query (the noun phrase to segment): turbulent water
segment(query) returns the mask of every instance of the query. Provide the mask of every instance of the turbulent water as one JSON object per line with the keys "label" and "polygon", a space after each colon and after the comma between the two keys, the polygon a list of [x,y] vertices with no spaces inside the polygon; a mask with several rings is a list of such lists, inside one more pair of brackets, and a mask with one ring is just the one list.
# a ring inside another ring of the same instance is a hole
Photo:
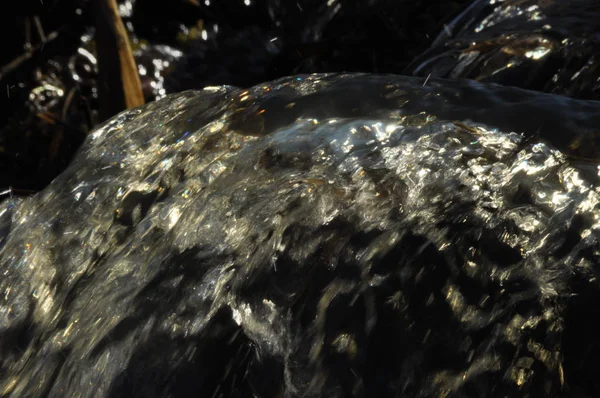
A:
{"label": "turbulent water", "polygon": [[44,191],[28,199],[6,199],[0,207],[0,395],[10,397],[248,397],[421,397],[582,396],[594,393],[598,332],[590,318],[598,314],[599,198],[597,148],[600,104],[464,81],[352,74],[293,76],[247,89],[218,87],[172,95],[149,105],[123,113],[93,131],[69,168]]}
{"label": "turbulent water", "polygon": [[407,72],[416,75],[473,79],[483,82],[492,82],[564,95],[581,99],[600,99],[600,65],[598,58],[600,47],[600,8],[596,0],[476,0],[453,21],[446,26],[430,49],[413,61]]}

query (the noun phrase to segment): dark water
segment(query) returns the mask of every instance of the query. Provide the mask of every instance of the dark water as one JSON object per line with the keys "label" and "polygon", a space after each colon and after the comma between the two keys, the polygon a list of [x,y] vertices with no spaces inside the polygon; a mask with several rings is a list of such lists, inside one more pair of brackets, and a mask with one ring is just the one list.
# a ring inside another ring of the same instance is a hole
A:
{"label": "dark water", "polygon": [[4,200],[0,212],[0,350],[0,391],[6,397],[347,397],[413,397],[594,396],[599,332],[593,320],[597,315],[600,193],[596,144],[600,103],[470,82],[377,75],[300,75],[245,89],[218,87],[180,93],[120,115],[93,131],[69,168],[46,189],[31,198]]}
{"label": "dark water", "polygon": [[[207,85],[219,85],[226,84],[247,87],[269,80],[298,73],[345,72],[401,73],[415,57],[427,49],[443,26],[467,4],[466,0],[433,1],[429,0],[357,0],[351,1],[329,0],[307,0],[295,1],[273,0],[237,0],[231,1],[202,1],[197,9],[186,14],[189,22],[195,22],[194,17],[203,21],[198,40],[190,40],[183,44],[185,55],[166,79],[167,92],[176,92],[186,89],[200,89]],[[137,1],[133,11],[132,19],[140,36],[175,45],[177,33],[190,32],[172,15],[170,24],[165,22],[163,1]]]}

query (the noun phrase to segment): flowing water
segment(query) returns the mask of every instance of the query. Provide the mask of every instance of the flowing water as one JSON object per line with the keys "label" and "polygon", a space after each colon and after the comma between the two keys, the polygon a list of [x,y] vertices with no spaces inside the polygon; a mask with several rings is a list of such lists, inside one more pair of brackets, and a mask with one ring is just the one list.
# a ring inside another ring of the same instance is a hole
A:
{"label": "flowing water", "polygon": [[600,103],[472,82],[361,74],[297,75],[245,89],[223,86],[179,93],[119,115],[92,132],[68,169],[43,191],[27,199],[10,198],[0,203],[0,392],[6,397],[229,397],[380,397],[419,397],[582,396],[593,393],[598,333],[589,319],[597,315],[600,197],[598,158]]}

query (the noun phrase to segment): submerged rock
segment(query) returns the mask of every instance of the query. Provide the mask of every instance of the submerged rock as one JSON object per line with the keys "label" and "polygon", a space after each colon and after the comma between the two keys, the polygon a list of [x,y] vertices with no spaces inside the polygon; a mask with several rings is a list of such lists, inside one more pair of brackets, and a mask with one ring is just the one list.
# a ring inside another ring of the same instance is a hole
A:
{"label": "submerged rock", "polygon": [[5,200],[0,207],[0,391],[5,397],[48,397],[327,396],[482,397],[594,393],[598,328],[587,323],[599,310],[585,306],[598,300],[599,210],[597,127],[600,123],[600,104],[472,82],[352,74],[293,76],[244,90],[222,86],[173,95],[117,116],[93,131],[70,167],[45,190],[30,198]]}

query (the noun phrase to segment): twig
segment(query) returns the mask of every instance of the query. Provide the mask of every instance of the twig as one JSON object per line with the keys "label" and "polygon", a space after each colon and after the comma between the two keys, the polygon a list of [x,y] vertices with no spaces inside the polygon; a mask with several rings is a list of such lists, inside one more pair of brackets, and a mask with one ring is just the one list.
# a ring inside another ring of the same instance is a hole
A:
{"label": "twig", "polygon": [[31,36],[31,22],[29,17],[25,17],[25,40],[24,49],[27,51],[31,50],[32,45]]}
{"label": "twig", "polygon": [[46,37],[40,20],[38,16],[37,15],[33,17],[36,27],[39,36],[42,43],[45,43],[46,41]]}
{"label": "twig", "polygon": [[44,44],[54,40],[58,37],[58,32],[51,32],[47,37],[45,42],[43,42],[37,45],[32,49],[28,51],[16,58],[12,61],[5,65],[0,69],[0,80],[5,76],[10,73],[18,67],[24,62],[32,58],[35,53],[43,48]]}
{"label": "twig", "polygon": [[96,45],[98,58],[99,78],[99,84],[100,118],[104,120],[126,109],[136,107],[145,103],[144,97],[136,63],[135,63],[125,28],[119,14],[116,0],[94,0],[92,9],[96,18]]}
{"label": "twig", "polygon": [[[69,92],[67,96],[63,107],[61,116],[62,118],[61,123],[57,127],[50,143],[49,150],[49,156],[50,160],[54,160],[58,154],[64,137],[64,129],[62,124],[67,125],[65,121],[67,120],[68,112],[73,100],[75,94],[77,90],[74,86]],[[56,122],[55,118],[52,122]],[[41,116],[38,114],[39,118]]]}

